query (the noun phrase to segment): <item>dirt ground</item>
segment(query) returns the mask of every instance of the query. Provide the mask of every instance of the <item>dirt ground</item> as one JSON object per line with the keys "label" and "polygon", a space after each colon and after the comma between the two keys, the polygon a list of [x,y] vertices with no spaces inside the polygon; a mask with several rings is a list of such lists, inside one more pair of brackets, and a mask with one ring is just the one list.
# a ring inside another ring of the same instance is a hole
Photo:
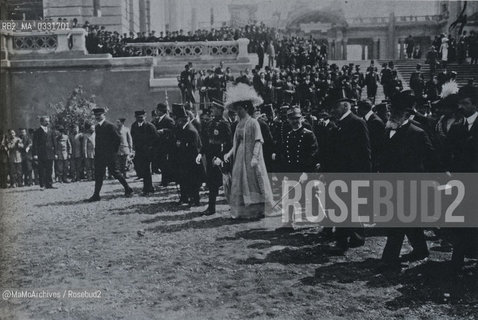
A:
{"label": "dirt ground", "polygon": [[[460,278],[451,278],[448,271],[450,252],[433,236],[428,243],[432,253],[428,260],[405,266],[400,274],[380,274],[375,270],[385,239],[379,230],[367,230],[366,246],[349,250],[345,256],[328,256],[323,248],[328,245],[317,237],[318,228],[303,228],[292,233],[281,233],[267,228],[263,221],[248,222],[231,220],[224,199],[220,199],[217,215],[201,217],[200,212],[205,209],[206,195],[202,192],[203,207],[177,207],[178,193],[175,186],[161,189],[152,197],[140,197],[141,183],[130,180],[137,193],[133,198],[124,198],[121,185],[109,180],[103,188],[102,201],[97,203],[81,202],[92,194],[93,183],[86,182],[57,185],[60,189],[40,191],[38,187],[0,190],[0,288],[2,293],[6,290],[33,290],[59,293],[61,297],[45,298],[12,298],[0,300],[0,319],[261,319],[478,319],[478,273],[472,261],[468,262],[469,273]],[[86,292],[91,296],[73,298],[63,297],[67,291]]]}

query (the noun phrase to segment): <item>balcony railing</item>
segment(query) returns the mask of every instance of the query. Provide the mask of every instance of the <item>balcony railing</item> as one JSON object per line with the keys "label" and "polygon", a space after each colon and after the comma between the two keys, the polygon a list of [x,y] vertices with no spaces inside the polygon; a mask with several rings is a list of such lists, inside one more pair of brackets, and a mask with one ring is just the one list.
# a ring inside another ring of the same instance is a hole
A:
{"label": "balcony railing", "polygon": [[246,39],[239,39],[235,41],[213,41],[191,42],[168,42],[146,43],[128,43],[127,46],[139,51],[142,56],[152,56],[157,57],[162,60],[189,59],[204,60],[220,58],[225,59],[235,60],[243,58],[247,58],[247,46],[250,40]]}
{"label": "balcony railing", "polygon": [[1,32],[2,59],[6,59],[9,57],[20,56],[28,54],[45,54],[71,52],[79,53],[85,55],[87,54],[85,43],[85,39],[86,31],[82,29],[73,29],[69,30],[46,31],[20,32]]}
{"label": "balcony railing", "polygon": [[[356,17],[347,19],[347,23],[350,25],[379,25],[388,24],[390,21],[390,17],[388,16],[386,17]],[[412,22],[438,22],[443,19],[443,15],[424,15],[420,16],[395,16],[395,23]]]}

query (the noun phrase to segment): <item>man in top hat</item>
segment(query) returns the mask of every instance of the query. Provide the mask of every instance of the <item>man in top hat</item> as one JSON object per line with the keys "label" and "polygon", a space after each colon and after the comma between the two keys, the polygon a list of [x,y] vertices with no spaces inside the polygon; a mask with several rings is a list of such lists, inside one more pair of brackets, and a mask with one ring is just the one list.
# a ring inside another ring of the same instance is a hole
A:
{"label": "man in top hat", "polygon": [[318,157],[321,172],[332,172],[333,165],[334,161],[333,154],[332,150],[335,145],[335,136],[337,132],[337,128],[336,124],[332,121],[329,112],[323,111],[318,114],[318,122],[314,129],[316,137],[318,141],[318,146],[319,150]]}
{"label": "man in top hat", "polygon": [[282,147],[281,156],[284,172],[314,172],[318,167],[318,143],[314,133],[310,130],[304,128],[302,121],[302,114],[300,108],[294,107],[289,110],[287,114],[288,119],[291,129],[286,135],[285,141]]}
{"label": "man in top hat", "polygon": [[136,121],[132,124],[131,133],[135,155],[135,168],[139,176],[143,177],[143,195],[148,195],[155,192],[152,184],[151,169],[151,164],[153,153],[153,146],[157,137],[156,129],[154,125],[146,121],[146,115],[144,110],[139,111],[135,111],[135,115]]}
{"label": "man in top hat", "polygon": [[[334,162],[332,172],[357,173],[371,172],[371,149],[368,128],[365,121],[352,113],[351,109],[353,101],[343,96],[340,90],[332,90],[329,95],[328,99],[330,102],[330,114],[336,119],[337,129],[337,133],[335,137],[335,145],[332,151]],[[349,248],[361,246],[364,244],[364,231],[362,226],[355,228],[337,228],[336,235],[336,246],[332,251],[336,251],[337,254],[342,254]]]}
{"label": "man in top hat", "polygon": [[220,168],[220,164],[224,159],[224,155],[232,148],[232,138],[230,124],[223,119],[224,105],[214,102],[213,101],[212,110],[212,118],[206,125],[203,131],[204,135],[202,141],[202,149],[201,153],[205,155],[206,159],[206,163],[207,185],[209,190],[208,207],[202,214],[211,215],[216,212],[216,199],[218,194],[219,188],[222,184],[222,174]]}
{"label": "man in top hat", "polygon": [[95,171],[95,187],[93,196],[88,199],[87,202],[95,202],[100,200],[100,193],[103,183],[104,177],[106,172],[106,168],[108,168],[110,174],[120,182],[124,188],[126,196],[131,196],[133,191],[119,171],[116,159],[120,144],[121,138],[119,133],[113,124],[106,120],[104,108],[96,108],[91,111],[93,111],[97,124],[95,128],[95,155],[94,159]]}
{"label": "man in top hat", "polygon": [[390,106],[389,100],[383,100],[381,103],[377,104],[373,107],[373,110],[382,121],[385,125],[387,123],[390,116],[390,110],[389,112]]}
{"label": "man in top hat", "polygon": [[154,146],[154,150],[153,171],[161,170],[161,185],[166,187],[172,178],[171,165],[170,161],[171,151],[173,144],[173,132],[175,125],[174,120],[169,116],[167,106],[159,102],[156,108],[157,118],[153,123],[156,128],[158,136]]}
{"label": "man in top hat", "polygon": [[366,122],[369,133],[371,148],[372,171],[377,173],[378,167],[378,162],[380,155],[382,151],[385,140],[385,125],[381,119],[372,111],[372,102],[369,100],[363,100],[358,102],[358,115],[362,117]]}
{"label": "man in top hat", "polygon": [[[395,173],[406,172],[410,173],[431,172],[435,170],[435,162],[434,149],[425,131],[412,123],[409,119],[410,114],[412,110],[415,99],[410,90],[398,93],[392,100],[390,120],[387,124],[386,139],[380,162],[380,172],[390,172]],[[415,261],[420,260],[428,256],[428,250],[422,228],[390,228],[388,230],[387,241],[382,256],[383,265],[380,267],[388,270],[399,270],[401,260]],[[400,260],[400,253],[405,234],[414,250],[410,254],[404,255]]]}
{"label": "man in top hat", "polygon": [[182,104],[173,104],[173,115],[176,120],[175,136],[176,140],[175,145],[175,154],[174,161],[176,168],[176,173],[175,177],[180,186],[180,199],[179,204],[188,204],[194,206],[200,205],[199,198],[199,190],[202,180],[202,173],[201,156],[200,152],[202,148],[201,140],[198,132],[189,119],[185,109]]}
{"label": "man in top hat", "polygon": [[57,160],[55,134],[54,130],[50,128],[50,117],[46,116],[42,116],[40,119],[40,127],[34,132],[32,149],[33,159],[38,161],[39,183],[40,187],[50,189],[54,188],[53,185],[52,174],[53,162],[56,158]]}

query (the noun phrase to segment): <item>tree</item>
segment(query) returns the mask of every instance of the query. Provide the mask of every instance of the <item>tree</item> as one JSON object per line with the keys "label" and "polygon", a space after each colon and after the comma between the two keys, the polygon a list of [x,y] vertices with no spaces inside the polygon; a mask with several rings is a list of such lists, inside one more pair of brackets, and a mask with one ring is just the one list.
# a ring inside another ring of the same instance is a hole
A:
{"label": "tree", "polygon": [[94,119],[92,109],[96,107],[95,99],[94,95],[89,96],[80,84],[79,86],[75,88],[65,102],[59,102],[55,104],[50,104],[48,108],[52,111],[51,116],[52,124],[56,127],[62,126],[66,129],[71,129],[74,125],[78,125],[80,129],[85,128],[85,125],[93,123]]}

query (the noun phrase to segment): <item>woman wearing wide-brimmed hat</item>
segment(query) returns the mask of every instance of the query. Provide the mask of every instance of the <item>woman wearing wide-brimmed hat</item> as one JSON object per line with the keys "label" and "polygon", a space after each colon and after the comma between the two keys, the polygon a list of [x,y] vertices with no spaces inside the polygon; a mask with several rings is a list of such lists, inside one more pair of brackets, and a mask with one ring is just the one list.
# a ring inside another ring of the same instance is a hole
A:
{"label": "woman wearing wide-brimmed hat", "polygon": [[257,218],[263,216],[266,212],[272,208],[272,191],[267,173],[262,150],[263,139],[258,121],[251,116],[254,108],[262,104],[263,102],[254,89],[247,85],[241,83],[229,88],[226,93],[226,99],[225,106],[229,109],[235,111],[239,117],[239,121],[236,128],[233,141],[233,147],[224,157],[225,161],[232,159],[233,164],[230,193],[228,197],[231,208],[231,213],[233,218]]}

